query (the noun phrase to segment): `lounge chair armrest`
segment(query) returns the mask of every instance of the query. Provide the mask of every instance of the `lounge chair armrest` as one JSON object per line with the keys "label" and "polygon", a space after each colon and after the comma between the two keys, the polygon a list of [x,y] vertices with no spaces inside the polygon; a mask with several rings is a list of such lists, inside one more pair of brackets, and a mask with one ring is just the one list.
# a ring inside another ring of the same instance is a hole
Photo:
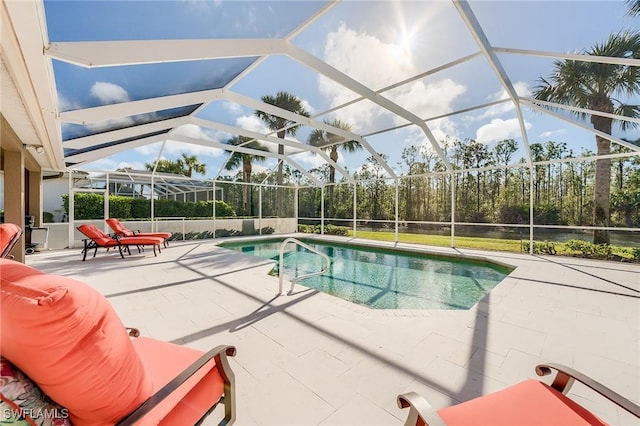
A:
{"label": "lounge chair armrest", "polygon": [[[142,418],[199,370],[212,359],[215,358],[216,366],[220,368],[220,373],[224,382],[225,413],[227,413],[228,407],[235,407],[235,402],[234,389],[230,389],[234,381],[234,375],[228,362],[227,356],[235,356],[236,352],[236,348],[232,346],[228,346],[220,345],[205,353],[166,385],[160,389],[151,396],[135,410],[116,424],[118,426],[124,426],[133,425]],[[233,420],[233,418],[227,419],[230,424]]]}
{"label": "lounge chair armrest", "polygon": [[398,396],[397,401],[399,408],[411,407],[404,426],[415,426],[418,422],[419,417],[427,426],[446,426],[446,422],[442,419],[433,407],[421,396],[414,392],[409,392]]}
{"label": "lounge chair armrest", "polygon": [[132,337],[136,338],[140,336],[140,332],[139,329],[130,327],[127,327],[125,328],[129,336]]}
{"label": "lounge chair armrest", "polygon": [[640,407],[631,401],[589,377],[569,367],[560,364],[550,363],[545,364],[536,365],[536,374],[539,376],[544,376],[552,374],[552,369],[558,371],[551,385],[555,389],[564,394],[568,392],[575,380],[578,381],[622,408],[636,417],[640,418]]}

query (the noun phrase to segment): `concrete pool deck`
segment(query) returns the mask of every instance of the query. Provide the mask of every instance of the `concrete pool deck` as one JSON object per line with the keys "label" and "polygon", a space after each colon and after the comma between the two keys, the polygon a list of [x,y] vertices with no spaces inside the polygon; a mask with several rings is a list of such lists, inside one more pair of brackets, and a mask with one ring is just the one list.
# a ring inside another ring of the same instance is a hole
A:
{"label": "concrete pool deck", "polygon": [[[469,311],[374,311],[298,285],[294,295],[277,296],[278,278],[266,275],[274,263],[216,246],[221,240],[173,242],[156,257],[148,251],[121,259],[117,253],[100,250],[97,256],[82,263],[80,249],[49,251],[27,256],[27,264],[44,271],[76,278],[93,286],[108,298],[126,325],[139,328],[142,334],[205,350],[219,344],[235,344],[239,353],[230,361],[237,378],[238,425],[402,425],[407,413],[396,406],[396,395],[415,390],[437,408],[501,389],[535,375],[534,365],[544,362],[562,363],[583,372],[635,402],[640,402],[640,269],[638,265],[549,256],[533,256],[509,253],[428,247],[424,248],[441,253],[480,256],[515,266],[516,270]],[[573,398],[612,424],[638,424],[638,420],[627,415],[578,384],[570,391]],[[216,424],[218,409],[204,424]],[[415,250],[421,246],[398,244]]]}

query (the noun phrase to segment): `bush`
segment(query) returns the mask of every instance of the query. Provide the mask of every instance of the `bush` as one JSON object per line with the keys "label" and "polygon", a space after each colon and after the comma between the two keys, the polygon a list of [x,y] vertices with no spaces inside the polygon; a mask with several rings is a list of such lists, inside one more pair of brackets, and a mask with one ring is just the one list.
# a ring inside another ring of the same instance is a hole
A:
{"label": "bush", "polygon": [[54,221],[54,215],[50,212],[45,211],[44,213],[43,211],[43,222],[46,223],[53,223]]}
{"label": "bush", "polygon": [[[338,226],[330,224],[326,224],[328,225],[325,225],[324,230],[325,234],[332,235],[337,235],[344,236],[348,235],[348,228],[343,226]],[[320,232],[320,230],[317,231]]]}
{"label": "bush", "polygon": [[307,233],[314,233],[313,225],[298,224],[298,232]]}
{"label": "bush", "polygon": [[130,218],[148,218],[151,216],[150,211],[150,202],[148,199],[140,198],[129,198],[130,208]]}
{"label": "bush", "polygon": [[109,196],[109,212],[111,217],[124,218],[131,217],[131,204],[130,202],[131,198],[122,196],[114,196]]}
{"label": "bush", "polygon": [[[557,253],[555,243],[546,241],[542,242],[538,242],[534,241],[533,244],[533,254],[547,254],[554,255]],[[524,252],[529,252],[530,246],[528,241],[523,241],[522,247]]]}
{"label": "bush", "polygon": [[[158,199],[154,201],[155,217],[213,217],[213,201],[185,202],[167,199]],[[142,198],[134,198],[112,195],[109,198],[110,216],[125,219],[135,218],[140,219],[150,218],[151,206],[151,200]],[[101,194],[80,192],[75,194],[75,216],[76,220],[102,219],[104,214],[104,196]],[[236,217],[235,212],[231,206],[223,201],[215,200],[216,217]],[[63,194],[62,198],[65,211],[69,216],[69,203],[68,194]]]}
{"label": "bush", "polygon": [[[80,220],[87,219],[102,219],[104,215],[104,197],[102,194],[92,193],[84,193],[80,192],[75,194],[74,199],[74,206],[75,218]],[[69,217],[69,198],[68,194],[62,195],[64,209]]]}

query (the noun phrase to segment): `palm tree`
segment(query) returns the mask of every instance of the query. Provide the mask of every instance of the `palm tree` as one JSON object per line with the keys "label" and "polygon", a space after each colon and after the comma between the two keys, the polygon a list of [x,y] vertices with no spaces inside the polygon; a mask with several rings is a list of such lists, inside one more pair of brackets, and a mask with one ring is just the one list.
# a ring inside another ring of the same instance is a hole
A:
{"label": "palm tree", "polygon": [[[235,151],[231,151],[231,155],[225,166],[225,170],[232,170],[242,165],[243,182],[248,184],[251,183],[252,167],[252,162],[255,161],[262,162],[267,158],[263,156],[248,154]],[[244,147],[264,151],[268,151],[268,149],[255,140],[253,141],[249,138],[241,136],[235,136],[224,143],[235,146],[241,145]],[[243,215],[246,216],[252,214],[249,207],[248,197],[249,185],[243,185],[242,187]]]}
{"label": "palm tree", "polygon": [[640,16],[640,0],[626,0],[629,10],[628,9],[628,14],[632,16]]}
{"label": "palm tree", "polygon": [[[640,92],[640,68],[632,66],[568,60],[554,62],[554,71],[548,79],[540,78],[540,83],[534,93],[536,99],[572,105],[600,112],[617,114],[636,118],[640,117],[640,106],[624,104],[613,96],[620,95],[632,96]],[[594,195],[593,226],[609,226],[611,159],[597,159],[596,164]],[[640,31],[625,31],[610,36],[604,43],[595,45],[586,53],[590,55],[613,57],[636,58],[640,57]],[[591,114],[590,119],[594,129],[610,135],[614,119]],[[610,153],[610,140],[596,135],[597,155],[606,155]],[[594,244],[609,243],[609,231],[594,230]],[[618,123],[623,131],[638,126],[635,122],[620,120]],[[585,118],[588,114],[574,113],[581,118]]]}
{"label": "palm tree", "polygon": [[[280,91],[275,96],[267,95],[262,96],[261,100],[265,103],[281,108],[306,117],[310,115],[303,105],[301,100],[295,96],[286,92]],[[286,135],[295,136],[298,126],[288,127],[296,123],[284,118],[257,110],[254,114],[263,121],[271,131],[277,131],[277,137],[283,139]],[[277,197],[277,207],[282,210],[283,200],[282,187],[283,181],[283,164],[281,160],[278,166],[277,181],[278,188]],[[284,145],[278,144],[278,154],[284,155]]]}
{"label": "palm tree", "polygon": [[183,165],[184,169],[184,174],[188,177],[192,177],[193,172],[201,174],[206,174],[206,165],[199,162],[197,156],[194,155],[190,156],[183,152],[181,161]]}
{"label": "palm tree", "polygon": [[[363,148],[359,142],[351,140],[343,142],[342,137],[324,130],[316,129],[309,135],[308,143],[313,146],[329,151],[329,157],[336,164],[339,157],[338,150],[341,149],[346,152],[352,153]],[[342,121],[338,119],[331,121],[325,120],[325,124],[348,131],[352,131],[352,126],[348,123]],[[333,194],[335,179],[335,167],[329,164],[329,180],[330,184],[329,188],[328,199],[333,201]],[[330,202],[330,207],[329,216],[332,218],[336,207]]]}

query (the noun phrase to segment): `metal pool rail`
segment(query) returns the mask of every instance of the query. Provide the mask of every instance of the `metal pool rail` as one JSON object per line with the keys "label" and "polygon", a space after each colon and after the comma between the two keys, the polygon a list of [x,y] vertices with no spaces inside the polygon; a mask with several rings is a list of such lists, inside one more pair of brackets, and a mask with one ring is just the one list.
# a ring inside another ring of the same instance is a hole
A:
{"label": "metal pool rail", "polygon": [[331,264],[330,258],[325,254],[303,242],[295,238],[285,238],[281,244],[279,252],[279,295],[282,294],[283,288],[284,267],[283,262],[285,246],[289,243],[294,243],[310,251],[319,255],[325,259],[327,264],[321,271],[304,274],[290,279],[291,285],[289,292],[289,295],[293,290],[296,282],[313,276],[322,275],[329,271]]}

